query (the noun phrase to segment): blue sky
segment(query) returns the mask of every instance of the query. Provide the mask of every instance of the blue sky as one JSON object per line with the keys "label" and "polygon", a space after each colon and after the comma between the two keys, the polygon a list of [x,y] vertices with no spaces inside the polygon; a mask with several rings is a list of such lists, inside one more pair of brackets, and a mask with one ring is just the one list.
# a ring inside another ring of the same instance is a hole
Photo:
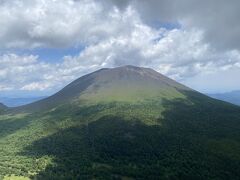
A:
{"label": "blue sky", "polygon": [[[75,79],[100,68],[113,67],[130,64],[138,66],[149,67],[190,87],[205,93],[214,93],[231,91],[240,89],[240,63],[240,41],[239,34],[240,24],[238,20],[240,16],[238,8],[239,1],[234,0],[230,3],[222,0],[211,3],[205,0],[192,3],[188,0],[178,1],[174,0],[162,1],[155,0],[145,1],[141,0],[137,3],[133,0],[120,1],[112,0],[103,1],[85,0],[76,1],[72,0],[14,0],[10,1],[4,1],[0,3],[0,59],[0,96],[36,96],[49,95],[57,91]],[[214,4],[219,4],[216,8]],[[212,17],[207,19],[204,17]]]}

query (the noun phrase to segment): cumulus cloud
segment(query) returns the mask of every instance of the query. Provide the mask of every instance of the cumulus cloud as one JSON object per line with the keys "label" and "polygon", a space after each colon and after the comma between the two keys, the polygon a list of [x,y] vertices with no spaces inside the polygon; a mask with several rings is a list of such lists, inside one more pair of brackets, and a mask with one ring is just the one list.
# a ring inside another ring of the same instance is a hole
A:
{"label": "cumulus cloud", "polygon": [[113,36],[122,31],[128,31],[130,27],[126,21],[124,27],[122,21],[119,25],[120,17],[116,15],[114,7],[118,7],[119,10],[123,12],[129,7],[137,11],[141,18],[144,22],[154,26],[158,23],[178,23],[185,28],[197,28],[204,32],[204,37],[206,41],[211,43],[217,48],[224,49],[240,49],[240,35],[239,37],[240,25],[239,21],[240,13],[239,9],[240,3],[238,0],[224,1],[226,0],[201,0],[203,1],[191,0],[147,0],[149,1],[141,0],[108,0],[104,1],[88,0],[23,0],[14,0],[10,1],[1,1],[0,8],[0,14],[1,18],[0,23],[0,43],[2,47],[37,47],[42,46],[55,47],[76,46],[79,44],[86,44],[94,42],[109,36]]}
{"label": "cumulus cloud", "polygon": [[[152,68],[179,81],[188,82],[185,80],[197,76],[205,77],[210,74],[227,72],[240,67],[240,41],[238,34],[240,25],[237,20],[239,13],[237,9],[239,2],[234,0],[229,3],[222,0],[218,1],[214,0],[207,1],[173,0],[153,0],[145,1],[125,0],[121,1],[113,0],[100,1],[92,0],[18,0],[6,1],[2,0],[0,4],[0,48],[1,52],[0,59],[0,91],[14,90],[41,91],[59,89],[71,81],[89,72],[106,67],[113,67],[130,64]],[[77,55],[67,55],[55,63],[48,63],[41,60],[38,56],[29,54],[18,54],[11,49],[33,49],[37,47],[52,48],[78,47],[80,45],[85,48]],[[179,26],[168,28],[163,25],[167,23],[179,24]]]}
{"label": "cumulus cloud", "polygon": [[131,25],[135,18],[131,18],[130,13],[136,13],[129,8],[121,14],[118,9],[114,7],[109,7],[109,9],[99,2],[92,0],[83,0],[79,1],[69,0],[27,0],[23,1],[19,0],[15,0],[11,1],[3,1],[0,5],[0,17],[1,15],[0,24],[0,48],[25,48],[48,47],[52,47],[56,48],[63,47],[69,47],[81,45],[81,44],[85,46],[91,44],[96,43],[111,36],[116,36],[124,32],[127,33],[132,29]]}
{"label": "cumulus cloud", "polygon": [[8,90],[20,89],[25,85],[34,81],[41,81],[42,79],[42,74],[48,73],[52,71],[54,69],[49,64],[43,63],[38,61],[38,57],[36,56],[31,55],[23,56],[19,56],[15,54],[6,54],[1,56],[0,57],[0,63],[1,61],[0,70],[0,81],[1,83],[0,90],[5,90],[10,89]]}
{"label": "cumulus cloud", "polygon": [[80,44],[87,44],[96,42],[105,37],[110,36],[117,31],[127,30],[128,25],[127,23],[124,29],[123,26],[120,26],[115,22],[120,20],[118,16],[115,16],[115,10],[107,12],[103,10],[103,7],[98,3],[92,0],[75,1],[71,0],[27,0],[23,1],[17,0],[11,1],[3,1],[0,7],[0,14],[1,18],[0,23],[0,43],[3,48],[19,48],[52,47],[62,47],[77,46]]}
{"label": "cumulus cloud", "polygon": [[68,57],[68,62],[74,63],[74,66],[81,65],[85,66],[90,62],[96,67],[112,67],[130,64],[140,66],[149,67],[154,69],[177,80],[181,80],[202,73],[213,73],[220,70],[226,70],[232,67],[237,67],[240,62],[240,54],[236,50],[224,52],[219,52],[211,48],[209,45],[202,42],[202,33],[194,30],[188,31],[177,29],[169,31],[162,29],[157,31],[146,26],[137,24],[132,32],[133,33],[115,38],[110,38],[98,44],[90,46],[78,56],[74,57]]}
{"label": "cumulus cloud", "polygon": [[98,43],[87,47],[77,56],[64,56],[62,63],[51,64],[41,62],[37,56],[20,56],[13,54],[3,55],[0,59],[2,63],[0,71],[0,79],[3,91],[6,84],[13,89],[26,90],[38,90],[42,91],[48,89],[57,90],[73,80],[85,74],[104,67],[113,67],[131,64],[134,65],[148,67],[152,68],[179,81],[183,81],[196,75],[202,75],[225,72],[232,68],[240,67],[240,55],[238,51],[228,51],[223,53],[217,52],[206,44],[201,42],[202,33],[194,30],[188,32],[184,30],[176,29],[169,31],[165,29],[155,30],[137,21],[130,34],[123,34],[117,37],[110,37]]}
{"label": "cumulus cloud", "polygon": [[240,17],[240,13],[239,9],[240,5],[240,0],[232,0],[228,1],[222,0],[200,0],[202,1],[194,0],[147,0],[149,1],[141,0],[126,0],[121,3],[117,0],[108,0],[122,9],[130,5],[136,9],[141,15],[142,19],[151,24],[159,22],[160,23],[168,22],[177,23],[186,28],[192,28],[192,27],[201,29],[204,33],[204,37],[206,41],[212,43],[215,47],[223,50],[228,49],[240,49],[240,35],[239,37],[240,25],[239,19]]}

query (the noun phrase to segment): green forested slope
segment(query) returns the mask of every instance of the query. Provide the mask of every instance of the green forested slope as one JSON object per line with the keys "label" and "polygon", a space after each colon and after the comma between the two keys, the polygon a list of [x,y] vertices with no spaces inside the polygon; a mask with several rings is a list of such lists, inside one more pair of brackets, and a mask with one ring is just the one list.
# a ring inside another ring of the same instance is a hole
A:
{"label": "green forested slope", "polygon": [[[124,74],[129,73],[124,79],[114,68],[107,78],[100,74],[95,75],[98,79],[94,78],[84,91],[68,97],[58,101],[58,105],[53,106],[53,100],[49,109],[36,109],[37,105],[33,104],[33,109],[28,106],[10,110],[0,116],[0,180],[9,176],[36,179],[239,179],[240,175],[240,108],[236,106],[209,98],[170,80],[162,77],[151,83],[156,76],[147,75],[143,77],[138,74],[144,74],[145,69],[136,69],[132,67],[125,67],[119,72]],[[39,102],[43,104],[49,105],[49,100]],[[129,84],[124,89],[121,83]],[[106,93],[107,89],[112,89],[111,93]],[[75,84],[81,83],[81,77]],[[69,85],[70,89],[77,86]],[[110,95],[105,98],[105,93]],[[69,90],[61,92],[65,94]],[[141,90],[136,92],[141,86]],[[119,86],[120,91],[116,91]],[[112,76],[116,73],[116,77]]]}

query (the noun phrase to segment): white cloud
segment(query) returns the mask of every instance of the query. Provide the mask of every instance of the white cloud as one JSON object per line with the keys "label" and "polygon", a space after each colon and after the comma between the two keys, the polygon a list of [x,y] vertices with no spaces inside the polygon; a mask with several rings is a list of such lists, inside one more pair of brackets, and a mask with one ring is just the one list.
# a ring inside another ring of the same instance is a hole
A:
{"label": "white cloud", "polygon": [[41,46],[46,47],[63,47],[75,45],[79,43],[85,43],[92,40],[88,37],[93,35],[92,39],[97,38],[97,33],[108,34],[101,29],[101,19],[108,18],[108,14],[103,13],[102,7],[97,3],[91,0],[87,0],[76,2],[72,0],[56,0],[58,1],[50,0],[27,0],[23,1],[17,0],[12,1],[4,1],[0,6],[0,14],[1,18],[0,23],[0,43],[3,48],[9,48],[13,47],[24,48],[32,48]]}
{"label": "white cloud", "polygon": [[98,42],[106,38],[113,36],[113,37],[123,33],[123,32],[128,33],[131,29],[132,21],[138,20],[133,15],[134,11],[130,8],[123,13],[120,13],[118,9],[114,7],[106,10],[104,6],[96,1],[92,0],[83,0],[79,1],[69,0],[27,0],[23,1],[19,0],[15,0],[11,1],[4,1],[0,6],[0,48],[25,48],[48,47],[53,47],[55,48],[77,46],[80,44],[86,45]]}
{"label": "white cloud", "polygon": [[[0,82],[1,87],[8,87],[8,89],[21,89],[23,85],[24,86],[29,83],[31,83],[34,81],[41,81],[42,77],[43,74],[47,74],[54,70],[54,66],[53,68],[50,64],[43,63],[39,61],[37,56],[29,55],[23,56],[19,56],[15,54],[6,54],[1,56],[0,57],[0,63],[1,61],[0,70]],[[1,88],[1,90],[6,90],[6,88]]]}
{"label": "white cloud", "polygon": [[[239,22],[240,12],[238,8],[240,4],[238,0],[224,1],[226,0],[204,0],[200,1],[184,0],[180,1],[176,0],[150,0],[146,1],[142,0],[108,0],[104,1],[90,0],[13,0],[9,1],[0,1],[0,47],[5,48],[16,47],[20,48],[49,47],[58,47],[75,46],[82,44],[96,43],[101,40],[107,37],[131,30],[131,21],[136,20],[132,17],[131,20],[125,10],[130,7],[138,13],[140,18],[146,23],[152,25],[159,23],[178,23],[185,28],[196,28],[201,30],[204,34],[204,39],[211,43],[216,48],[220,48],[224,50],[240,49],[240,43],[239,34],[240,26]],[[121,13],[116,12],[121,10]]]}
{"label": "white cloud", "polygon": [[187,30],[176,29],[169,31],[162,29],[158,30],[158,31],[142,24],[136,24],[132,30],[131,34],[124,34],[118,37],[108,39],[97,44],[87,47],[79,56],[73,57],[67,57],[66,64],[74,66],[75,68],[83,66],[82,68],[87,67],[93,67],[97,68],[104,67],[112,67],[130,64],[140,66],[150,67],[162,73],[178,80],[181,80],[202,73],[206,74],[221,70],[226,70],[240,62],[240,55],[238,51],[233,51],[219,52],[213,49],[207,44],[202,42],[202,33],[196,30],[186,31]]}
{"label": "white cloud", "polygon": [[140,66],[150,67],[160,72],[177,80],[183,81],[194,76],[205,75],[216,73],[225,72],[233,68],[239,67],[240,63],[240,55],[238,51],[228,51],[220,53],[201,41],[202,33],[195,30],[188,31],[179,29],[175,29],[170,31],[163,29],[156,30],[141,23],[141,21],[133,21],[131,33],[123,33],[119,36],[106,38],[98,43],[88,46],[78,56],[68,56],[64,57],[63,62],[55,64],[44,63],[36,56],[20,56],[13,54],[4,55],[0,57],[1,66],[0,73],[0,81],[2,85],[15,89],[32,91],[33,90],[55,90],[62,87],[71,81],[85,74],[104,67],[113,67],[130,64]]}
{"label": "white cloud", "polygon": [[196,28],[201,29],[204,33],[204,40],[220,50],[227,50],[236,49],[240,50],[240,35],[239,37],[240,25],[239,19],[240,17],[240,13],[239,9],[240,5],[240,0],[232,0],[228,1],[224,0],[171,0],[126,0],[122,1],[116,0],[108,0],[108,2],[111,2],[122,9],[130,5],[136,9],[141,15],[141,17],[146,23],[153,24],[157,22],[162,23],[170,22],[171,23],[178,23],[186,28]]}
{"label": "white cloud", "polygon": [[[114,0],[108,0],[104,4],[100,1],[90,0],[81,0],[77,1],[71,0],[14,0],[12,1],[0,1],[0,46],[3,50],[0,60],[0,91],[7,90],[25,90],[29,91],[38,90],[42,91],[49,90],[56,90],[62,87],[71,81],[85,74],[103,67],[112,67],[130,64],[140,66],[150,67],[160,72],[177,80],[185,82],[189,78],[202,76],[206,77],[210,74],[218,74],[229,71],[240,66],[240,54],[238,50],[233,50],[231,45],[225,50],[216,49],[212,42],[205,41],[207,27],[201,25],[194,22],[195,17],[198,20],[199,14],[187,11],[181,15],[183,7],[179,6],[180,10],[175,13],[172,11],[175,7],[176,1],[171,1],[173,4],[168,1],[158,1],[152,0],[139,3],[140,4],[132,3],[130,7],[127,0],[116,3]],[[61,62],[55,63],[48,63],[41,61],[38,56],[30,55],[19,55],[13,51],[9,53],[9,48],[28,49],[39,47],[49,48],[70,47],[81,45],[85,46],[84,50],[75,56],[68,55],[63,58]],[[151,21],[177,21],[181,23],[183,27],[169,30],[162,28],[158,29],[151,26]],[[187,13],[194,14],[194,18],[188,19]],[[228,39],[223,32],[223,41]],[[169,12],[165,11],[163,7],[168,7]],[[159,6],[163,11],[157,12]],[[114,3],[120,8],[115,7]],[[5,53],[3,49],[7,49]]]}
{"label": "white cloud", "polygon": [[37,82],[32,82],[32,83],[25,85],[21,88],[19,89],[22,90],[28,90],[26,91],[38,90],[42,91],[47,89],[51,87],[52,85],[52,84],[44,82],[45,83]]}

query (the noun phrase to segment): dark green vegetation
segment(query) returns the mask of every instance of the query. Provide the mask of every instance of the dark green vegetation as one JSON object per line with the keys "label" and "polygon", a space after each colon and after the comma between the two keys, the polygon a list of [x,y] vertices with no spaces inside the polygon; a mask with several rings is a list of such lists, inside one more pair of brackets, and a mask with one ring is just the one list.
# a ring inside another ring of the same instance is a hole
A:
{"label": "dark green vegetation", "polygon": [[239,179],[240,175],[240,107],[212,99],[177,83],[151,70],[127,66],[115,69],[105,69],[83,77],[72,83],[54,96],[30,105],[8,110],[0,116],[0,179],[12,175],[13,178],[52,179],[195,179]]}

